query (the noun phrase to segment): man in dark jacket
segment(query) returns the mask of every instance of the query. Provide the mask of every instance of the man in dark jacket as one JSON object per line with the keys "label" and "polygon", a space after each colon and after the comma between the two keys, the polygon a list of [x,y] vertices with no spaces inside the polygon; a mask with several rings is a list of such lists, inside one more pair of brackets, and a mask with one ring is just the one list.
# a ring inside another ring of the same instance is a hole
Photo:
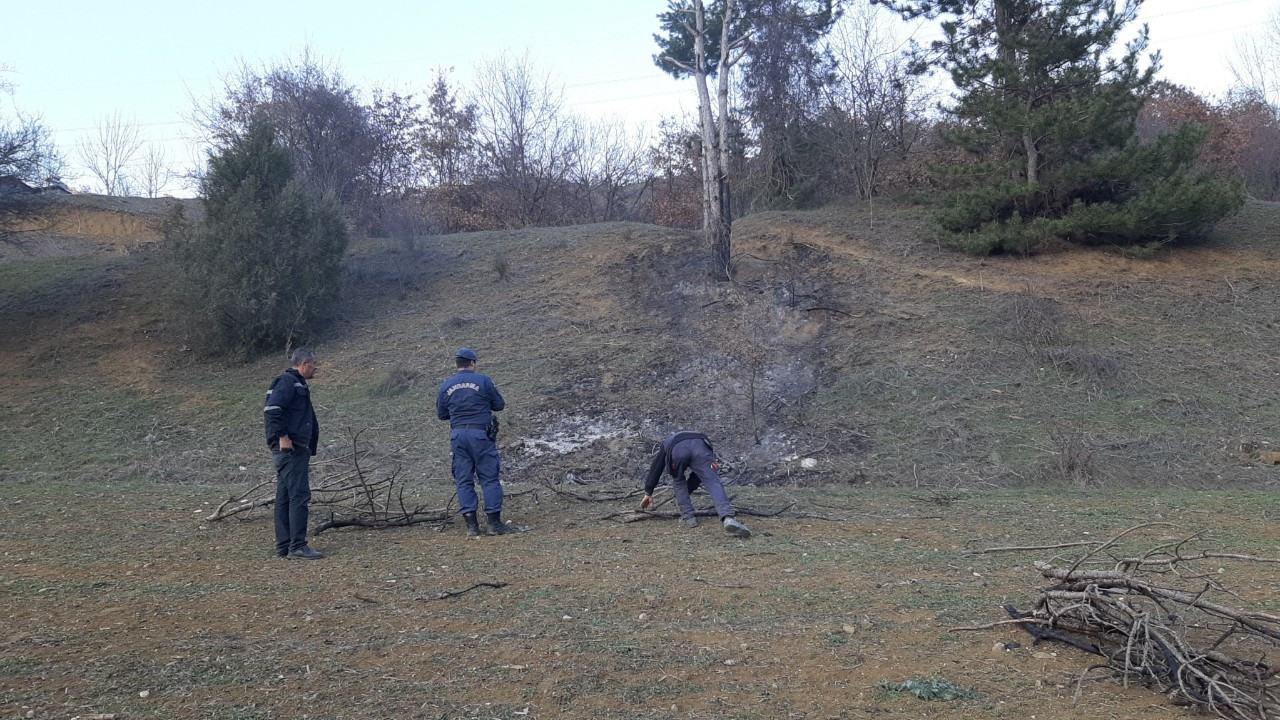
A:
{"label": "man in dark jacket", "polygon": [[718,476],[715,453],[706,435],[697,432],[683,431],[674,434],[665,439],[653,460],[645,481],[645,495],[639,508],[646,509],[652,505],[652,495],[664,471],[671,475],[675,499],[681,513],[681,522],[691,527],[697,527],[697,522],[690,494],[700,486],[705,487],[711,497],[726,532],[744,539],[750,537],[750,530],[738,520]]}
{"label": "man in dark jacket", "polygon": [[307,546],[306,533],[311,495],[309,483],[309,461],[318,449],[319,429],[307,382],[316,374],[317,363],[315,351],[300,347],[291,354],[291,367],[274,380],[268,393],[264,414],[266,441],[272,452],[277,475],[277,489],[274,507],[276,550],[277,556],[295,559],[319,559],[325,556]]}
{"label": "man in dark jacket", "polygon": [[474,370],[478,356],[473,349],[459,348],[455,357],[457,373],[443,382],[438,391],[437,412],[439,420],[449,420],[451,427],[450,439],[452,466],[461,513],[465,519],[467,537],[475,537],[480,534],[477,519],[478,499],[474,484],[476,477],[481,484],[488,523],[486,535],[501,535],[518,531],[515,527],[502,521],[501,514],[504,492],[499,478],[500,459],[496,443],[496,420],[491,413],[505,409],[505,401],[490,378]]}

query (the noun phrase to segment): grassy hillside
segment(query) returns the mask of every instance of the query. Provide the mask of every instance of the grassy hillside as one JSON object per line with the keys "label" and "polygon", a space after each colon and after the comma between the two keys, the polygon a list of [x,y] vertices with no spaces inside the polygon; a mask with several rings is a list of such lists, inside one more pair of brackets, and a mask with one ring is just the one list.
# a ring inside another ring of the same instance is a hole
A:
{"label": "grassy hillside", "polygon": [[[164,263],[145,243],[96,243],[94,252],[0,261],[0,618],[0,716],[31,718],[671,718],[1167,718],[1185,712],[1142,685],[1089,669],[1097,658],[1002,625],[1004,603],[1028,609],[1046,584],[1031,561],[1072,562],[1088,551],[1107,564],[1194,536],[1178,548],[1275,557],[1278,469],[1261,461],[1280,423],[1273,347],[1280,300],[1280,206],[1254,202],[1206,243],[1140,261],[1102,250],[974,260],[936,248],[918,209],[883,204],[752,215],[735,226],[736,282],[715,284],[696,235],[652,226],[617,224],[356,243],[349,258],[341,316],[318,346],[324,363],[313,385],[324,433],[315,482],[348,474],[355,437],[372,473],[399,471],[411,506],[453,508],[445,427],[434,418],[434,391],[460,345],[473,346],[509,400],[501,443],[509,492],[505,516],[533,532],[468,541],[454,522],[384,530],[330,530],[313,540],[330,558],[306,563],[273,558],[269,509],[208,521],[225,498],[273,478],[261,433],[262,396],[283,358],[230,366],[192,355],[195,328],[174,324]],[[684,426],[708,431],[726,462],[731,492],[756,535],[739,542],[708,521],[693,530],[659,518],[628,522],[653,441]],[[1168,583],[1218,603],[1275,612],[1276,566],[1220,554]],[[959,701],[924,701],[890,688],[914,679],[944,681],[966,692]],[[1104,552],[1099,542],[1143,524]]]}
{"label": "grassy hillside", "polygon": [[[342,317],[319,346],[326,363],[316,384],[327,451],[346,449],[355,431],[423,479],[447,476],[445,434],[433,414],[434,391],[458,345],[473,346],[510,401],[502,448],[513,481],[634,479],[652,440],[685,426],[708,432],[739,483],[817,482],[941,488],[1036,486],[1214,487],[1271,483],[1275,473],[1248,459],[1247,450],[1267,447],[1280,423],[1280,395],[1272,355],[1280,297],[1276,204],[1252,203],[1205,244],[1139,260],[1100,250],[1023,257],[968,258],[934,247],[918,209],[864,204],[749,216],[735,226],[736,282],[713,283],[698,237],[679,231],[630,223],[421,238],[413,245],[365,239],[351,251]],[[261,473],[260,396],[281,358],[232,367],[195,357],[187,348],[197,328],[177,327],[165,307],[183,301],[166,291],[164,268],[153,252],[12,261],[0,266],[0,377],[6,388],[0,423],[10,441],[0,451],[0,472],[12,480],[52,477],[241,483],[241,465]],[[818,467],[801,471],[797,459],[814,457]]]}

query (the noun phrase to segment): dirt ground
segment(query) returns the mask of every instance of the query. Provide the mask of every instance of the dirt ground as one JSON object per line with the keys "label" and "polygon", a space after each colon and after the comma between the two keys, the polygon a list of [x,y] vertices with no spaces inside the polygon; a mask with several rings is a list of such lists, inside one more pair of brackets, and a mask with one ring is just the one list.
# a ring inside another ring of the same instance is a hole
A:
{"label": "dirt ground", "polygon": [[[803,488],[736,488],[738,507],[784,512],[776,517],[745,517],[755,536],[745,541],[727,536],[711,520],[690,531],[666,519],[621,523],[605,518],[633,503],[581,503],[548,487],[511,485],[507,518],[532,530],[510,537],[465,539],[458,524],[378,531],[330,530],[312,542],[331,556],[320,562],[271,558],[271,520],[264,510],[213,524],[200,519],[226,497],[215,488],[194,486],[8,484],[0,514],[0,611],[6,622],[0,641],[0,716],[18,718],[894,718],[1144,718],[1195,717],[1149,689],[1096,672],[1080,677],[1096,658],[1064,645],[1039,644],[1017,629],[958,630],[1003,619],[1002,603],[1027,607],[1045,585],[1030,564],[1064,551],[980,552],[994,548],[1099,539],[1159,517],[1175,525],[1134,539],[1139,544],[1206,530],[1214,547],[1276,555],[1275,497],[1202,493],[1075,495],[1027,493],[938,494]],[[1232,603],[1274,608],[1278,582],[1271,569],[1237,563],[1224,567],[1223,584],[1242,593]],[[884,687],[912,679],[942,680],[973,694],[965,699],[925,701]],[[420,489],[428,502],[448,500],[437,487]]]}
{"label": "dirt ground", "polygon": [[[277,356],[234,365],[192,351],[199,325],[176,321],[163,258],[142,248],[121,254],[106,244],[84,257],[33,256],[0,265],[0,648],[0,718],[239,718],[1163,718],[1194,715],[1150,689],[1087,670],[1096,660],[1072,648],[1035,646],[1018,629],[958,630],[1003,619],[1003,603],[1029,607],[1045,584],[1031,565],[1070,551],[984,553],[985,548],[1093,541],[1154,519],[1175,524],[1133,537],[1134,548],[1201,531],[1212,548],[1277,558],[1277,468],[1259,461],[1280,422],[1273,347],[1280,302],[1275,231],[1280,205],[1253,202],[1210,241],[1142,260],[1097,250],[1032,257],[966,258],[931,245],[919,209],[865,205],[747,216],[735,226],[735,282],[713,283],[696,237],[682,231],[625,223],[352,244],[341,312],[318,345],[325,363],[314,385],[324,434],[316,478],[332,477],[357,435],[380,468],[397,468],[413,500],[433,509],[449,506],[446,438],[434,416],[434,389],[457,346],[474,347],[508,399],[502,442],[511,521],[534,528],[527,535],[466,541],[458,526],[325,532],[314,543],[331,557],[309,564],[270,557],[271,519],[263,509],[215,523],[203,520],[221,501],[269,477],[261,435],[261,393],[282,364]],[[655,440],[686,426],[712,435],[740,507],[775,516],[746,518],[756,536],[739,542],[709,523],[690,531],[664,519],[622,524]],[[1223,601],[1275,611],[1275,566],[1227,562],[1207,570],[1237,594]],[[953,701],[925,701],[887,687],[912,679],[943,680],[972,694]],[[578,497],[608,490],[620,500],[587,503]]]}

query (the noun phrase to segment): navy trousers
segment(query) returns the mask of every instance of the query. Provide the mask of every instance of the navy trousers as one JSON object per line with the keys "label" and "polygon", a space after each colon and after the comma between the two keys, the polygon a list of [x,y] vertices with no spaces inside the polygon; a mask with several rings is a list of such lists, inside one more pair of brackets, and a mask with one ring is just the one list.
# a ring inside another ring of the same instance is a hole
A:
{"label": "navy trousers", "polygon": [[292,452],[273,451],[273,459],[277,474],[277,488],[274,508],[276,547],[278,553],[299,549],[306,546],[306,534],[311,496],[309,481],[309,471],[310,451],[304,448],[297,448]]}
{"label": "navy trousers", "polygon": [[735,513],[732,507],[714,466],[715,456],[705,441],[698,439],[690,439],[675,444],[671,449],[671,461],[673,465],[683,464],[687,459],[689,463],[689,474],[687,478],[673,478],[672,485],[676,502],[683,517],[692,517],[695,511],[689,494],[700,486],[704,487],[711,497],[720,518],[733,517]]}
{"label": "navy trousers", "polygon": [[501,512],[504,493],[499,480],[500,460],[496,443],[488,438],[484,430],[467,428],[456,428],[451,430],[452,471],[457,491],[460,513],[478,512],[478,501],[474,483],[477,478],[482,486],[485,513]]}

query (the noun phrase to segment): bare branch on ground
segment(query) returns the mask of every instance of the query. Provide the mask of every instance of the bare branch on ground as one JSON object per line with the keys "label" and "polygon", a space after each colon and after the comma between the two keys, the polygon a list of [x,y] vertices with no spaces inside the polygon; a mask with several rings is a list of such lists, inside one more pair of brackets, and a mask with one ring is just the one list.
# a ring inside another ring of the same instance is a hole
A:
{"label": "bare branch on ground", "polygon": [[[1257,720],[1280,717],[1280,680],[1273,658],[1280,650],[1280,614],[1233,606],[1241,598],[1223,586],[1218,569],[1196,567],[1197,561],[1228,559],[1246,562],[1275,563],[1278,559],[1189,547],[1192,542],[1205,542],[1199,533],[1161,542],[1140,553],[1118,553],[1121,540],[1134,541],[1143,529],[1171,527],[1169,523],[1146,523],[1129,528],[1088,551],[1066,568],[1040,560],[1034,565],[1050,583],[1028,613],[1006,604],[1010,620],[960,629],[975,630],[1017,624],[1037,639],[1062,642],[1106,659],[1104,665],[1127,686],[1131,682],[1147,683],[1169,696],[1175,704],[1192,705],[1226,720]],[[1086,676],[1092,668],[1079,679],[1077,696]],[[1053,549],[1064,546],[1049,546],[1022,549]]]}
{"label": "bare branch on ground", "polygon": [[469,587],[459,591],[443,591],[431,600],[439,600],[462,595],[475,589],[484,587],[498,589],[505,587],[508,583],[499,581],[500,582],[485,582],[477,583]]}

